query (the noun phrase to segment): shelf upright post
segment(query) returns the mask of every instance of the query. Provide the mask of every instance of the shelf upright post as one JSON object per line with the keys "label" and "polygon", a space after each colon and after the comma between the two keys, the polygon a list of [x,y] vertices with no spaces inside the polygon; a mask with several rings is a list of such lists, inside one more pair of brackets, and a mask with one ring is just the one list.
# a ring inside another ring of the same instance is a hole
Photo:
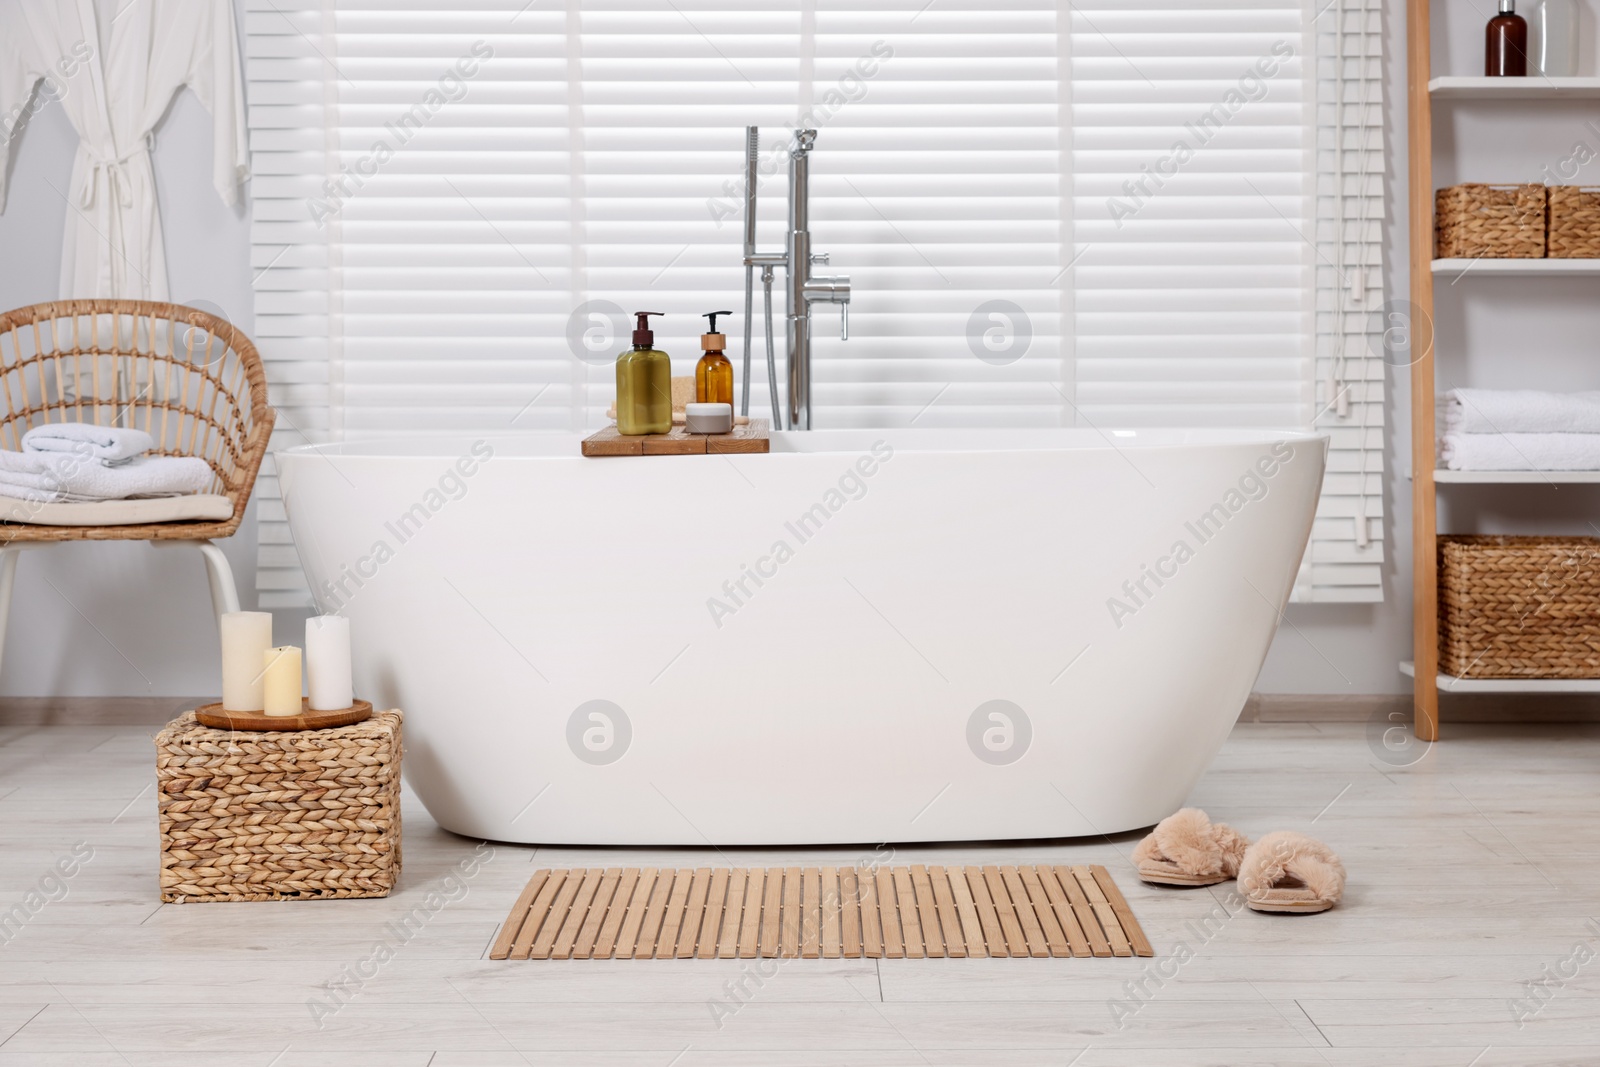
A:
{"label": "shelf upright post", "polygon": [[1414,696],[1414,735],[1421,741],[1436,741],[1439,736],[1438,689],[1438,615],[1435,462],[1435,388],[1433,309],[1433,232],[1432,123],[1430,91],[1430,0],[1407,0],[1407,54],[1410,238],[1410,368],[1413,510]]}

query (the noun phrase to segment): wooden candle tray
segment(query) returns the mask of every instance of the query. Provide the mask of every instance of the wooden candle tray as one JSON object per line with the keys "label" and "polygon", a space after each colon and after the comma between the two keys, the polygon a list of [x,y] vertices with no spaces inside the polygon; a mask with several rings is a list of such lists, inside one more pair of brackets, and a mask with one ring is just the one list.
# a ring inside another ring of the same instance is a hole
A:
{"label": "wooden candle tray", "polygon": [[203,726],[219,729],[247,732],[270,732],[329,729],[357,724],[371,718],[374,706],[368,701],[356,700],[350,708],[323,711],[310,709],[308,698],[302,698],[302,714],[293,716],[269,716],[259,711],[227,711],[218,703],[208,704],[195,709],[196,720]]}
{"label": "wooden candle tray", "polygon": [[674,426],[670,433],[633,436],[622,436],[614,423],[582,441],[582,454],[587,457],[766,453],[770,451],[769,423],[766,419],[753,419],[746,425],[736,425],[730,434],[689,433],[681,426]]}

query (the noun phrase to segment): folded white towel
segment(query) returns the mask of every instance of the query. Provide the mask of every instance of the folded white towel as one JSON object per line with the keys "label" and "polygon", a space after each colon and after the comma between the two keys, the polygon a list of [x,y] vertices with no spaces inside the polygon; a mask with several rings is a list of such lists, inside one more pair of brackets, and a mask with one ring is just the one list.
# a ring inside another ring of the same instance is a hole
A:
{"label": "folded white towel", "polygon": [[1464,388],[1451,390],[1446,394],[1444,411],[1445,433],[1600,433],[1600,392],[1557,393],[1528,390],[1496,390]]}
{"label": "folded white towel", "polygon": [[137,457],[115,465],[107,465],[90,456],[69,453],[0,451],[0,495],[41,502],[80,502],[182,495],[204,492],[212,483],[213,473],[207,462],[196,457]]}
{"label": "folded white towel", "polygon": [[150,451],[154,446],[153,438],[147,433],[136,429],[101,426],[78,422],[40,425],[26,432],[22,438],[23,451],[38,452],[67,452],[90,455],[106,463],[120,463]]}
{"label": "folded white towel", "polygon": [[1600,433],[1449,433],[1442,439],[1441,458],[1446,469],[1493,471],[1526,470],[1600,470]]}

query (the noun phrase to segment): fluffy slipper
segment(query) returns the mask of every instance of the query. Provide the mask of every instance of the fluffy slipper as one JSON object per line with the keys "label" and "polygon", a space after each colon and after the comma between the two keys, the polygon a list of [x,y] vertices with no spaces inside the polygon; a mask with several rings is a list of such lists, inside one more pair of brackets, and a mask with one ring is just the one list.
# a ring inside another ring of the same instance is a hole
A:
{"label": "fluffy slipper", "polygon": [[1212,824],[1204,812],[1193,808],[1185,808],[1163,820],[1134,848],[1133,859],[1141,879],[1151,883],[1180,886],[1203,886],[1216,884],[1232,879],[1237,875],[1249,844],[1245,838],[1226,824]]}
{"label": "fluffy slipper", "polygon": [[1237,884],[1251,910],[1266,912],[1321,912],[1333,907],[1341,900],[1347,874],[1339,858],[1322,842],[1293,831],[1277,831],[1264,836],[1247,850],[1239,871]]}

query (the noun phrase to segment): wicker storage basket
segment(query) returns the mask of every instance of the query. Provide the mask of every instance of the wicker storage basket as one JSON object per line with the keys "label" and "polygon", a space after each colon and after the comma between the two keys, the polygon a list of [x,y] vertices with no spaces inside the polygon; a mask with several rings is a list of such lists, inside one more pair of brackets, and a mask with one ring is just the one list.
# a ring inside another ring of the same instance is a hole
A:
{"label": "wicker storage basket", "polygon": [[1439,537],[1440,669],[1449,675],[1471,678],[1600,678],[1600,539],[1579,537],[1451,535]]}
{"label": "wicker storage basket", "polygon": [[1472,183],[1440,189],[1436,195],[1436,256],[1440,258],[1543,258],[1545,254],[1546,209],[1546,188],[1539,184],[1503,186]]}
{"label": "wicker storage basket", "polygon": [[1600,258],[1600,187],[1566,186],[1551,186],[1549,192],[1547,255],[1554,258]]}
{"label": "wicker storage basket", "polygon": [[301,899],[388,896],[400,870],[401,713],[386,710],[359,724],[335,729],[280,732],[233,732],[200,726],[190,711],[171,722],[156,738],[162,898],[164,902]]}

